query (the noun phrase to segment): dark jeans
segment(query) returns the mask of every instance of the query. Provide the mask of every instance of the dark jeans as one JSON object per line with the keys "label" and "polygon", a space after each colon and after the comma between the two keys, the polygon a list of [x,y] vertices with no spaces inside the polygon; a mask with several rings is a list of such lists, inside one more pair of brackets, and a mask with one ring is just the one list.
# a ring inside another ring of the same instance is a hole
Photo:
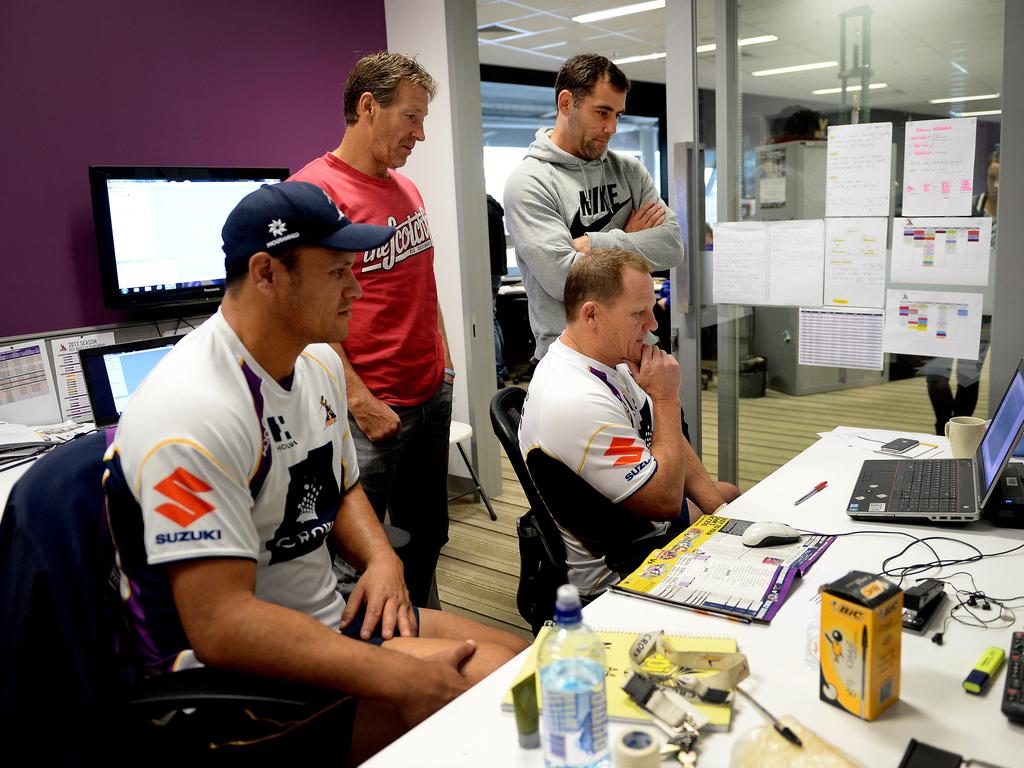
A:
{"label": "dark jeans", "polygon": [[492,306],[495,344],[496,378],[499,389],[504,386],[504,382],[511,378],[505,361],[504,352],[504,342],[503,333],[497,315],[497,298],[498,290],[501,284],[501,277],[496,275],[492,275]]}
{"label": "dark jeans", "polygon": [[408,532],[412,540],[398,552],[403,560],[406,582],[413,604],[422,607],[440,608],[436,593],[435,574],[439,553],[448,541],[447,477],[453,386],[443,380],[437,393],[424,403],[414,406],[393,406],[402,423],[402,429],[398,436],[377,442],[370,441],[350,413],[349,422],[358,457],[361,484],[380,520],[388,513],[392,525]]}

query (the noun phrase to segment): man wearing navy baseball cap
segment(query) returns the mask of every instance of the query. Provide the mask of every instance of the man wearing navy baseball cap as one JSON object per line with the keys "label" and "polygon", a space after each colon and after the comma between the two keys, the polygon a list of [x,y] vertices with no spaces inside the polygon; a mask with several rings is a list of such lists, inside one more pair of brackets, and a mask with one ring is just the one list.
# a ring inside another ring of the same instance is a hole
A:
{"label": "man wearing navy baseball cap", "polygon": [[[379,247],[393,236],[394,228],[351,223],[318,187],[302,181],[263,186],[243,199],[229,215],[222,231],[228,287],[219,311],[175,347],[141,385],[126,408],[107,459],[109,472],[105,485],[111,526],[117,545],[129,620],[147,671],[167,673],[199,664],[322,686],[356,694],[360,700],[354,737],[354,757],[362,758],[442,706],[526,646],[520,639],[457,616],[412,608],[403,577],[403,569],[359,483],[359,470],[347,419],[344,371],[329,343],[346,339],[352,306],[362,293],[352,271],[355,253]],[[363,574],[346,602],[337,589],[328,542]]]}

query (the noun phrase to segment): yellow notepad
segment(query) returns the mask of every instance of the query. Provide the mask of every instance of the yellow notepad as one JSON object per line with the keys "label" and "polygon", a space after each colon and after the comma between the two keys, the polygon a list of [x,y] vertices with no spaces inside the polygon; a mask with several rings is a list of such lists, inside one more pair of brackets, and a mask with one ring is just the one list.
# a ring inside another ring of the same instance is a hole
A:
{"label": "yellow notepad", "polygon": [[[622,688],[631,670],[629,662],[629,648],[639,632],[596,630],[604,642],[607,669],[606,686],[608,717],[613,720],[632,722],[650,721],[650,716],[627,696]],[[668,638],[676,651],[708,651],[718,653],[733,653],[738,650],[735,638],[669,635]],[[511,688],[536,671],[537,657],[540,646],[552,627],[543,627],[537,637],[522,668],[501,701],[502,709],[512,711]],[[732,712],[730,703],[712,704],[691,700],[691,704],[709,718],[708,729],[727,730],[730,724]],[[657,663],[659,656],[653,654],[646,663]],[[540,700],[539,677],[538,677],[538,704]]]}

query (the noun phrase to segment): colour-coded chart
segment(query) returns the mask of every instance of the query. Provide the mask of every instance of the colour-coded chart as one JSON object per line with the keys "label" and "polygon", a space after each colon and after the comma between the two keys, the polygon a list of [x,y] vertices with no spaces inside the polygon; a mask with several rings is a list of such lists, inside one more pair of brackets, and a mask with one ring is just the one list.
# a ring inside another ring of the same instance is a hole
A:
{"label": "colour-coded chart", "polygon": [[976,360],[978,356],[981,324],[981,294],[963,293],[940,293],[888,290],[887,294],[884,351],[890,352]]}
{"label": "colour-coded chart", "polygon": [[893,282],[925,283],[939,285],[986,285],[988,280],[992,220],[987,217],[970,218],[897,218],[894,223],[893,254],[890,277]]}

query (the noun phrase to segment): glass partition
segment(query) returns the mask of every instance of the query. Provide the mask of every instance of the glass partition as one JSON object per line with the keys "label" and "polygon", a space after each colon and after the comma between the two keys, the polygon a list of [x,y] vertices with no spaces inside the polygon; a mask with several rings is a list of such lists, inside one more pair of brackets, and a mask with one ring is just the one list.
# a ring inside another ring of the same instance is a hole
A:
{"label": "glass partition", "polygon": [[[704,461],[713,473],[717,471],[719,406],[718,371],[728,369],[716,343],[723,329],[737,339],[738,397],[722,394],[724,413],[738,413],[738,484],[745,490],[838,424],[940,434],[949,416],[987,413],[987,351],[992,319],[992,278],[997,240],[1003,0],[967,2],[867,2],[746,0],[738,7],[739,83],[716,82],[715,0],[697,0],[700,141],[705,149],[707,248],[702,257],[706,286],[714,272],[714,240],[730,235],[719,247],[736,247],[727,222],[824,221],[826,274],[838,275],[842,246],[851,249],[850,262],[885,271],[884,292],[848,306],[864,306],[864,326],[832,323],[832,312],[803,312],[798,304],[771,306],[760,302],[715,304],[713,280],[702,313]],[[847,228],[826,210],[826,179],[829,160],[829,128],[891,123],[891,135],[873,161],[890,161],[887,210],[853,218]],[[922,221],[913,215],[917,166],[905,167],[905,152],[933,151],[922,142],[921,121],[952,119],[974,146],[974,160],[951,193],[971,194],[971,210],[954,214],[962,221]],[[738,88],[739,169],[735,179],[723,178],[716,168],[716,101]],[[874,345],[881,312],[894,312],[890,290],[897,291],[897,321],[888,323],[887,351],[876,365],[853,353],[863,334]],[[977,332],[979,354],[935,354],[959,345],[942,341]],[[733,183],[740,203],[726,217],[719,214],[716,199]],[[782,253],[789,238],[812,229],[771,225]],[[836,309],[842,299],[823,290],[822,300],[803,307]],[[981,330],[964,331],[958,324],[968,311]],[[810,357],[839,364],[805,364]],[[987,260],[988,273],[972,284]]]}

